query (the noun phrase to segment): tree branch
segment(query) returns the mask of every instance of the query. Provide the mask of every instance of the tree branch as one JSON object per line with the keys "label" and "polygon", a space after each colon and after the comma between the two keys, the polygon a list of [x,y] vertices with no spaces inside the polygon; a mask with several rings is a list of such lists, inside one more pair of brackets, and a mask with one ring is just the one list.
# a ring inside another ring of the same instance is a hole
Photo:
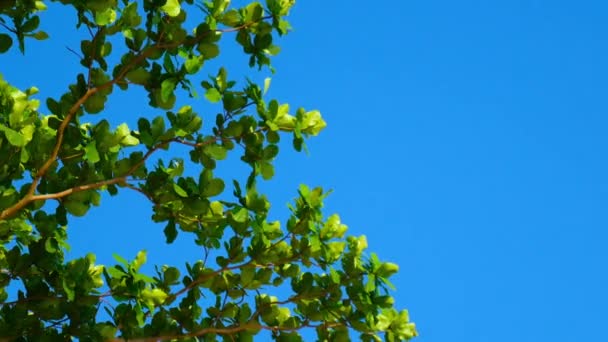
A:
{"label": "tree branch", "polygon": [[73,118],[78,110],[90,96],[96,93],[100,89],[96,88],[91,88],[71,107],[66,116],[61,123],[57,131],[57,139],[50,157],[46,161],[36,174],[25,196],[15,204],[0,213],[0,220],[7,219],[15,215],[19,211],[32,202],[32,197],[34,197],[35,190],[41,179],[55,161],[59,153],[64,136],[65,131],[70,122]]}
{"label": "tree branch", "polygon": [[[42,178],[57,159],[64,138],[65,130],[80,108],[90,97],[101,90],[108,88],[121,81],[132,68],[150,55],[155,49],[170,49],[187,43],[187,40],[164,45],[158,42],[147,47],[125,66],[117,76],[111,80],[103,84],[88,89],[86,93],[69,109],[66,116],[62,121],[57,131],[57,139],[50,157],[45,162],[36,174],[25,196],[12,206],[0,212],[0,220],[4,220],[12,217],[29,204],[37,199],[54,198],[52,194],[42,195],[34,195],[37,186]],[[233,28],[212,30],[218,32],[224,33],[235,32],[244,29],[261,21],[267,20],[272,18],[272,16],[266,16],[257,21],[244,24]],[[205,38],[205,34],[193,39],[191,44],[195,44]],[[92,67],[92,63],[88,67],[90,84],[90,74]],[[93,42],[101,31],[101,30],[97,30]],[[74,192],[74,191],[65,194],[66,196]],[[115,179],[115,183],[120,181]],[[105,181],[110,182],[111,180]],[[85,189],[79,191],[87,190]]]}

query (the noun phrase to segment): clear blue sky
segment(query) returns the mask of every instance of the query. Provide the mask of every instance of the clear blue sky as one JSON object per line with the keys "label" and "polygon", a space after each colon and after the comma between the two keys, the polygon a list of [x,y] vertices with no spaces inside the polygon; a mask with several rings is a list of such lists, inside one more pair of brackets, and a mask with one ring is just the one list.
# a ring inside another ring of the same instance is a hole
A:
{"label": "clear blue sky", "polygon": [[[605,267],[608,260],[608,136],[608,2],[602,1],[509,0],[499,1],[392,0],[379,2],[327,1],[299,1],[291,15],[295,31],[280,42],[284,50],[276,60],[270,96],[289,103],[322,110],[329,126],[321,136],[309,142],[310,156],[284,151],[277,163],[277,178],[263,187],[275,202],[273,211],[280,216],[287,212],[284,204],[293,197],[299,182],[335,189],[327,204],[327,213],[338,212],[353,234],[367,234],[371,250],[402,267],[395,279],[397,304],[408,309],[421,334],[419,342],[470,341],[608,341],[608,274]],[[162,227],[149,223],[150,206],[136,194],[125,193],[122,197],[108,199],[85,220],[74,220],[69,228],[75,256],[93,250],[102,262],[112,263],[112,251],[131,258],[138,249],[148,249],[151,261],[164,262],[168,252],[173,264],[200,258],[200,252],[184,247],[178,250],[163,247]],[[63,46],[79,47],[71,23],[47,15],[45,26],[59,38],[59,44],[30,42],[27,67],[8,67],[20,59],[0,55],[1,71],[10,82],[21,86],[38,85],[44,96],[63,92],[55,86],[72,81],[75,58]],[[150,114],[143,101],[123,97],[110,104],[108,117],[114,122],[135,122],[137,114]],[[228,64],[246,63],[235,56]]]}

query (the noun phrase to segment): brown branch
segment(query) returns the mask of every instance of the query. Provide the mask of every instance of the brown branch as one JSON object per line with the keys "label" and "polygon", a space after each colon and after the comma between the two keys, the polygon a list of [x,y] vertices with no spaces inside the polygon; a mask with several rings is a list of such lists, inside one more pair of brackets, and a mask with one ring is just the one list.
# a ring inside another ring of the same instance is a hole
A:
{"label": "brown branch", "polygon": [[[73,119],[80,108],[92,95],[105,88],[114,84],[115,80],[113,80],[101,86],[87,89],[86,93],[72,105],[58,128],[56,142],[53,148],[51,155],[37,172],[25,196],[14,205],[6,209],[0,213],[0,220],[10,218],[34,200],[35,196],[34,197],[35,190],[41,179],[56,160],[57,158],[63,142],[65,131],[72,119]],[[92,64],[89,64],[88,68],[89,82],[88,86],[90,86],[90,77],[92,68]],[[93,43],[101,31],[99,30],[93,39]]]}
{"label": "brown branch", "polygon": [[15,215],[19,211],[32,202],[32,197],[34,197],[35,190],[41,179],[55,161],[59,153],[64,136],[65,130],[79,109],[89,97],[99,91],[99,88],[91,88],[72,106],[60,125],[57,131],[57,139],[50,157],[46,161],[36,174],[25,196],[15,204],[0,213],[0,220],[7,219]]}
{"label": "brown branch", "polygon": [[[86,93],[68,110],[67,114],[61,123],[57,131],[57,139],[50,157],[45,162],[36,174],[25,196],[12,206],[0,212],[0,220],[4,220],[12,217],[37,198],[39,199],[50,198],[60,198],[58,197],[53,197],[52,194],[42,195],[34,195],[37,186],[42,178],[57,159],[64,138],[65,130],[80,108],[90,97],[101,90],[108,88],[121,81],[132,68],[150,55],[155,49],[168,49],[177,47],[187,42],[185,41],[164,45],[157,43],[146,48],[124,67],[116,77],[105,83],[88,89]],[[225,33],[238,31],[246,28],[256,23],[256,21],[228,29],[220,29],[212,31]],[[194,39],[193,44],[197,43],[206,36],[202,35]],[[265,16],[260,19],[260,21],[266,20],[272,18],[272,16]],[[75,189],[70,192],[65,194],[66,196],[74,192],[79,189]],[[89,65],[89,75],[93,65]],[[120,182],[116,178],[114,182]],[[60,192],[63,193],[71,189]],[[109,179],[107,182],[113,181]],[[78,191],[84,191],[85,189]]]}
{"label": "brown branch", "polygon": [[35,195],[30,198],[31,201],[35,201],[53,199],[57,199],[65,197],[70,195],[74,193],[101,188],[99,187],[120,183],[126,181],[126,176],[121,176],[123,177],[119,177],[107,180],[97,182],[89,184],[81,185],[68,189],[55,193],[45,194],[39,195]]}
{"label": "brown branch", "polygon": [[[148,151],[141,160],[130,168],[124,175],[107,180],[100,181],[88,184],[79,185],[59,192],[47,194],[34,195],[33,192],[29,192],[25,197],[12,207],[8,208],[0,214],[0,219],[12,216],[13,213],[21,209],[28,204],[35,201],[53,199],[59,199],[70,195],[79,192],[96,189],[104,186],[121,183],[126,183],[127,177],[139,169],[154,152],[172,142],[174,142],[197,148],[217,142],[219,140],[229,140],[231,139],[220,137],[214,137],[216,138],[205,142],[195,143],[177,138],[175,138],[159,143]],[[140,191],[141,189],[131,186],[129,188]],[[37,178],[35,182],[39,182],[40,178]],[[30,190],[33,189],[34,181]],[[146,193],[146,197],[151,198]]]}
{"label": "brown branch", "polygon": [[[67,300],[67,297],[63,296],[34,296],[30,297],[26,297],[22,299],[8,302],[4,302],[0,303],[0,306],[11,305],[25,304],[26,303],[47,300],[54,301],[58,301]],[[97,299],[102,300],[103,298],[112,296],[112,293],[108,292],[98,295],[89,295],[76,298],[79,299]]]}
{"label": "brown branch", "polygon": [[34,195],[30,197],[30,201],[46,200],[51,199],[57,199],[65,197],[78,192],[96,189],[104,186],[121,183],[125,183],[126,186],[132,189],[142,193],[151,200],[151,197],[140,189],[131,185],[126,184],[127,178],[140,168],[153,153],[167,145],[168,143],[173,142],[179,143],[194,147],[199,147],[213,143],[217,140],[222,139],[221,137],[217,137],[216,139],[205,142],[197,143],[193,143],[183,140],[175,138],[159,143],[152,148],[148,150],[142,159],[131,167],[124,175],[107,180],[100,181],[93,183],[76,186],[59,192],[48,194]]}
{"label": "brown branch", "polygon": [[120,183],[125,183],[128,177],[140,168],[145,162],[154,152],[163,147],[167,143],[162,142],[147,151],[143,158],[131,167],[124,175],[107,180],[77,186],[55,193],[39,195],[34,195],[30,197],[30,201],[57,199],[65,197],[78,192],[96,189],[108,185]]}
{"label": "brown branch", "polygon": [[56,160],[63,142],[64,134],[70,122],[74,117],[82,105],[94,94],[101,90],[112,86],[122,79],[133,65],[138,63],[152,52],[150,47],[134,59],[130,64],[126,65],[117,77],[97,87],[89,88],[85,94],[69,109],[66,116],[62,121],[57,131],[57,139],[50,157],[46,161],[36,174],[25,196],[15,204],[0,213],[0,220],[7,219],[13,216],[19,211],[33,201],[35,190],[41,179]]}

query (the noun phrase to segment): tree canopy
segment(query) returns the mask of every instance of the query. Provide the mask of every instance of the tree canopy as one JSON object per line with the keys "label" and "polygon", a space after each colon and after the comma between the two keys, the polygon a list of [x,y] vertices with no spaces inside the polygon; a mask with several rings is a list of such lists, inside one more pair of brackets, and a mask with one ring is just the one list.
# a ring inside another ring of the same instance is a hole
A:
{"label": "tree canopy", "polygon": [[[145,0],[60,0],[61,4],[71,8],[76,28],[88,34],[72,52],[78,55],[81,70],[69,85],[55,85],[66,91],[58,98],[48,97],[42,109],[36,86],[21,91],[0,77],[0,308],[0,339],[27,341],[55,341],[76,338],[82,341],[234,340],[249,341],[261,333],[281,341],[299,341],[308,329],[320,340],[406,341],[418,334],[406,311],[395,308],[389,278],[399,267],[367,251],[366,236],[346,236],[347,227],[336,214],[326,216],[321,210],[328,191],[299,185],[285,223],[269,217],[269,199],[258,190],[258,183],[272,179],[279,147],[306,150],[305,139],[318,135],[327,125],[318,110],[292,109],[289,105],[265,96],[271,81],[232,80],[224,67],[212,71],[205,68],[208,60],[221,59],[220,40],[233,38],[248,58],[250,67],[272,72],[271,58],[280,52],[275,42],[291,30],[287,18],[294,0],[272,0],[234,4],[227,0]],[[115,255],[116,265],[99,265],[93,253],[69,260],[65,256],[70,218],[83,216],[101,204],[103,195],[119,196],[128,190],[140,193],[153,207],[152,221],[159,223],[159,238],[170,244],[182,233],[204,252],[203,260],[185,260],[185,265],[157,265],[152,275],[141,271],[147,254],[143,250],[132,258]],[[41,39],[61,50],[66,48],[39,28],[41,20],[55,13],[41,0],[0,1],[0,53],[21,50]],[[113,93],[126,91],[141,87],[148,96],[150,116],[138,117],[137,126],[114,125],[107,119],[106,102]],[[234,153],[249,170],[249,176],[238,180],[215,172],[217,164]],[[204,100],[214,105],[215,112],[199,114],[196,105]],[[183,160],[174,151],[179,144],[189,150],[189,160]]]}

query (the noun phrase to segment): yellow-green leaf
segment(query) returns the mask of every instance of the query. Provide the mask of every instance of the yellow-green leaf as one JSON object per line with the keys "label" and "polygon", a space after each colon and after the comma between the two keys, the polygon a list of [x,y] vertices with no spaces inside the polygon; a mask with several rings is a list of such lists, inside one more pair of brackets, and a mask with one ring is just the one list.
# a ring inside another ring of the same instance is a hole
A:
{"label": "yellow-green leaf", "polygon": [[221,95],[219,91],[215,88],[210,88],[206,91],[205,96],[207,99],[208,100],[213,103],[219,102],[221,99]]}
{"label": "yellow-green leaf", "polygon": [[20,133],[10,128],[3,125],[0,125],[0,131],[2,131],[10,144],[17,147],[21,147],[26,146],[27,142],[24,136]]}
{"label": "yellow-green leaf", "polygon": [[180,4],[178,0],[167,0],[166,4],[161,7],[162,10],[168,15],[172,17],[174,17],[178,16],[181,10],[181,8]]}
{"label": "yellow-green leaf", "polygon": [[110,7],[104,10],[95,12],[95,20],[96,24],[101,26],[105,26],[112,23],[116,20],[116,12]]}

